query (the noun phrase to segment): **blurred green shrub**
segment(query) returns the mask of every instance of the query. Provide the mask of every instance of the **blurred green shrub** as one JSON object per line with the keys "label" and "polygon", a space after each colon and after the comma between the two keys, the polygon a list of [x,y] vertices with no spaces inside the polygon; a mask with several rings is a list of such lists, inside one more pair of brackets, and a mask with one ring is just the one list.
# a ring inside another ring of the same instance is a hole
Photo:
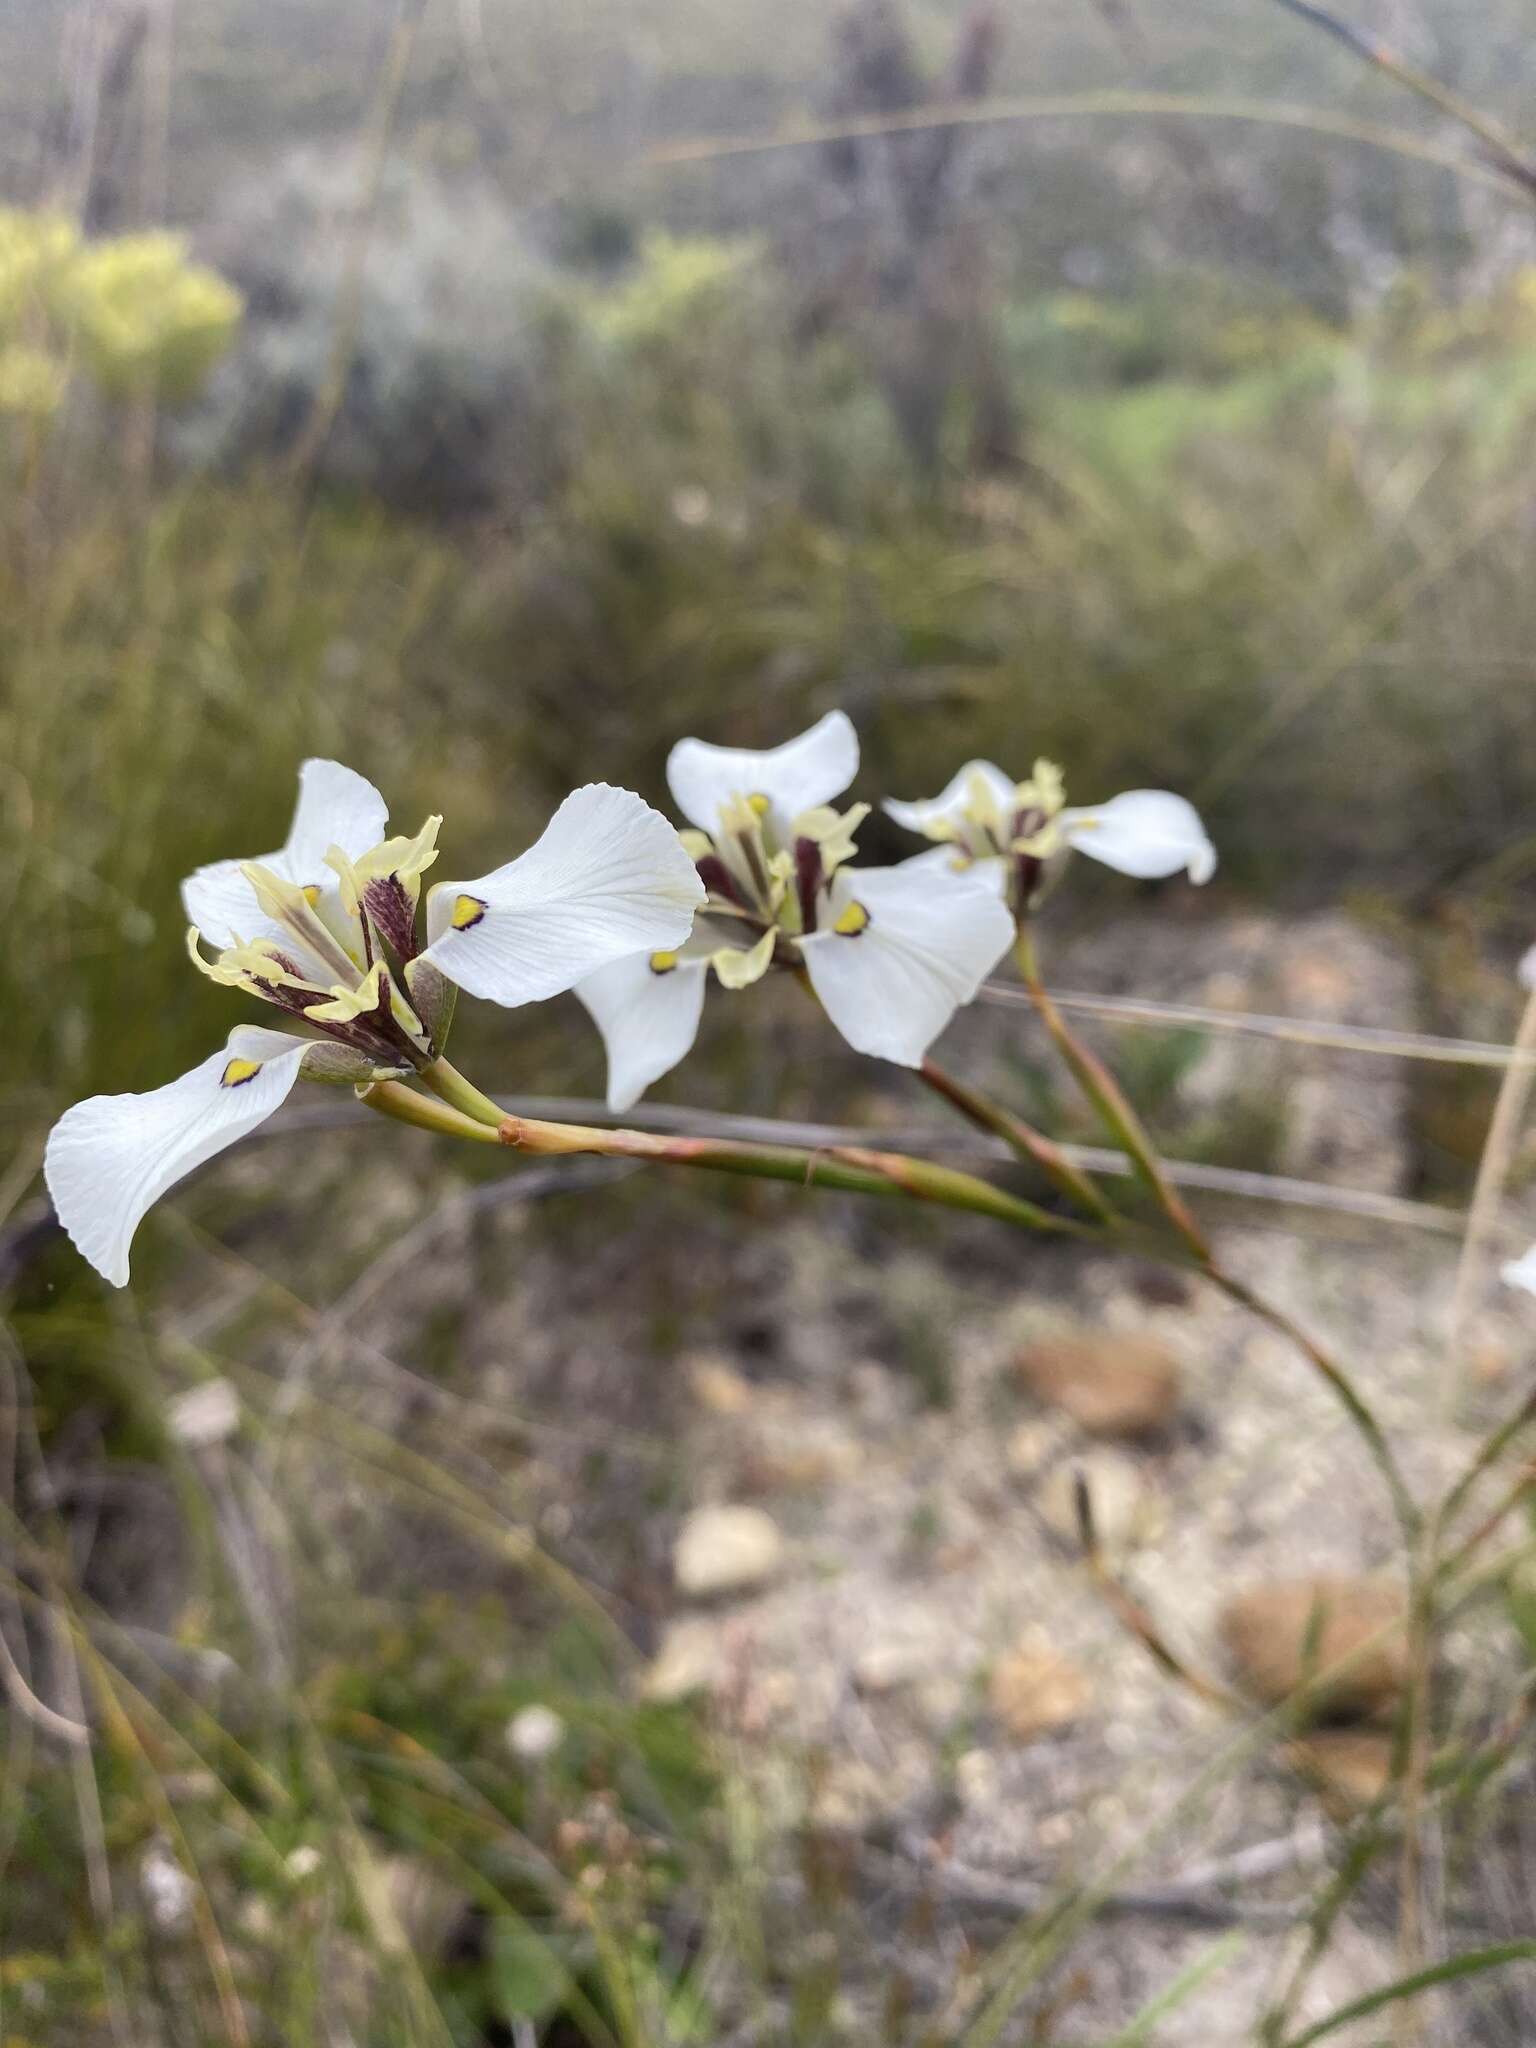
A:
{"label": "blurred green shrub", "polygon": [[45,420],[63,405],[71,376],[78,365],[101,392],[115,399],[148,391],[171,403],[193,397],[235,336],[242,310],[240,295],[212,270],[191,260],[184,238],[163,231],[83,240],[71,222],[57,215],[3,207],[0,211],[0,412]]}
{"label": "blurred green shrub", "polygon": [[190,261],[182,236],[152,231],[84,245],[65,273],[62,294],[66,320],[77,337],[83,358],[101,388],[117,396],[150,387],[171,401],[192,397],[231,343],[243,308],[239,294],[212,270]]}
{"label": "blurred green shrub", "polygon": [[755,252],[755,245],[730,243],[703,236],[675,236],[661,229],[645,236],[627,273],[606,291],[592,293],[589,316],[597,336],[619,347],[638,348],[675,346],[689,322],[708,315],[740,279]]}
{"label": "blurred green shrub", "polygon": [[1095,388],[1148,384],[1172,378],[1207,384],[1286,365],[1339,343],[1342,333],[1296,295],[1223,274],[1188,271],[1168,276],[1131,296],[1073,290],[1013,301],[1004,320],[1004,340],[1013,374],[1027,384]]}

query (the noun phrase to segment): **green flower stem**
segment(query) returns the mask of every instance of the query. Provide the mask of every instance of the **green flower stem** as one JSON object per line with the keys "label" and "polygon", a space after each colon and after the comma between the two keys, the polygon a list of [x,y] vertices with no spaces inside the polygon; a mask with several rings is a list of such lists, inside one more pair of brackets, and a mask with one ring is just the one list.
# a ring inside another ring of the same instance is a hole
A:
{"label": "green flower stem", "polygon": [[502,1143],[541,1156],[591,1152],[608,1156],[710,1168],[720,1171],[885,1196],[899,1195],[997,1218],[1033,1232],[1097,1239],[1099,1233],[1068,1219],[1057,1217],[974,1176],[909,1156],[860,1147],[840,1146],[819,1150],[566,1125],[508,1116],[501,1127]]}
{"label": "green flower stem", "polygon": [[[1460,1510],[1484,1474],[1493,1467],[1516,1437],[1536,1420],[1536,1390],[1533,1390],[1488,1436],[1459,1480],[1450,1489],[1437,1512],[1437,1526],[1442,1532]],[[1531,1483],[1528,1468],[1521,1481],[1519,1491]]]}
{"label": "green flower stem", "polygon": [[1340,1363],[1287,1315],[1223,1269],[1165,1172],[1151,1139],[1108,1068],[1077,1040],[1041,981],[1028,924],[1021,924],[1016,947],[1017,963],[1038,1015],[1088,1100],[1131,1161],[1185,1247],[1196,1270],[1236,1304],[1243,1307],[1291,1343],[1323,1379],[1343,1407],[1384,1480],[1412,1556],[1423,1518],[1377,1419]]}
{"label": "green flower stem", "polygon": [[1059,1191],[1108,1229],[1117,1227],[1121,1220],[1109,1201],[1088,1175],[1078,1168],[1052,1140],[927,1058],[919,1071],[924,1082],[977,1127],[1002,1139],[1020,1156],[1037,1167]]}
{"label": "green flower stem", "polygon": [[371,1109],[397,1120],[434,1133],[494,1145],[501,1141],[496,1127],[422,1093],[411,1085],[394,1081],[380,1081],[357,1089],[358,1099]]}
{"label": "green flower stem", "polygon": [[1078,1085],[1170,1223],[1202,1266],[1210,1264],[1210,1247],[1192,1215],[1165,1172],[1149,1134],[1108,1068],[1074,1036],[1044,985],[1039,972],[1028,922],[1020,922],[1014,956],[1037,1013]]}
{"label": "green flower stem", "polygon": [[438,1101],[401,1082],[379,1082],[359,1091],[360,1099],[377,1112],[435,1133],[496,1145],[541,1157],[587,1154],[686,1166],[886,1197],[899,1196],[992,1217],[1035,1233],[1102,1241],[1103,1231],[1073,1219],[1056,1216],[975,1176],[911,1156],[854,1146],[811,1149],[549,1122],[507,1114],[442,1061],[421,1076],[443,1099]]}
{"label": "green flower stem", "polygon": [[444,1058],[440,1057],[421,1074],[422,1081],[445,1101],[477,1122],[498,1127],[507,1113],[474,1085]]}
{"label": "green flower stem", "polygon": [[1316,1340],[1284,1312],[1225,1270],[1208,1249],[1197,1262],[1197,1271],[1231,1301],[1249,1312],[1293,1345],[1322,1378],[1346,1412],[1386,1484],[1402,1534],[1412,1557],[1423,1519],[1397,1459],[1375,1415],[1342,1365]]}

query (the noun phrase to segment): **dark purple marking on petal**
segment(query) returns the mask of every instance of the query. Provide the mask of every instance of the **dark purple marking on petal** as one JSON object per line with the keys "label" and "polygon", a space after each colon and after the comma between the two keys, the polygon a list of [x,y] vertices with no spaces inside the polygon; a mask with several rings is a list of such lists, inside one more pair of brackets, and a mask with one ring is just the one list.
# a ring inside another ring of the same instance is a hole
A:
{"label": "dark purple marking on petal", "polygon": [[817,929],[817,900],[823,877],[820,845],[814,840],[803,836],[796,839],[794,849],[796,887],[804,933],[811,934]]}
{"label": "dark purple marking on petal", "polygon": [[750,910],[751,906],[723,861],[714,853],[700,857],[696,864],[700,880],[710,894],[744,909]]}
{"label": "dark purple marking on petal", "polygon": [[414,958],[417,951],[415,907],[408,892],[395,874],[369,880],[363,889],[362,904],[366,920],[370,921],[402,964]]}

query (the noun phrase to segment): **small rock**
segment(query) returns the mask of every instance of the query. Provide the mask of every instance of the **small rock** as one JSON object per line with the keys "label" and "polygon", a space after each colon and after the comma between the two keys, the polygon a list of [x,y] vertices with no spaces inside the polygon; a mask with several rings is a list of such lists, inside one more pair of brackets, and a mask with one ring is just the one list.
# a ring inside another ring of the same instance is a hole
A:
{"label": "small rock", "polygon": [[729,1662],[719,1630],[713,1623],[700,1619],[687,1619],[673,1623],[664,1633],[658,1652],[641,1677],[639,1689],[642,1698],[659,1703],[674,1703],[697,1694],[715,1690],[725,1679]]}
{"label": "small rock", "polygon": [[1175,1269],[1156,1265],[1149,1261],[1136,1264],[1131,1273],[1130,1284],[1138,1298],[1148,1306],[1166,1308],[1185,1308],[1193,1302],[1195,1291],[1192,1282],[1185,1274]]}
{"label": "small rock", "polygon": [[1276,1704],[1339,1661],[1348,1658],[1348,1665],[1314,1692],[1313,1711],[1324,1716],[1367,1717],[1391,1710],[1403,1689],[1408,1670],[1403,1601],[1398,1590],[1377,1580],[1323,1576],[1257,1585],[1229,1601],[1218,1623],[1221,1638],[1246,1689],[1265,1704]]}
{"label": "small rock", "polygon": [[674,1572],[679,1587],[692,1597],[703,1598],[755,1588],[767,1583],[779,1572],[784,1560],[784,1542],[776,1524],[763,1510],[751,1506],[730,1505],[699,1508],[687,1517],[675,1543],[673,1557]]}
{"label": "small rock", "polygon": [[1063,1849],[1072,1842],[1079,1829],[1080,1824],[1079,1817],[1070,1811],[1063,1811],[1041,1818],[1035,1830],[1037,1840],[1041,1848],[1051,1851]]}
{"label": "small rock", "polygon": [[1020,1424],[1010,1434],[1005,1451],[1006,1462],[1011,1472],[1022,1478],[1032,1478],[1047,1461],[1060,1439],[1058,1429],[1047,1422],[1034,1421]]}
{"label": "small rock", "polygon": [[863,1461],[861,1445],[834,1425],[809,1423],[791,1428],[779,1428],[765,1431],[742,1459],[740,1479],[743,1490],[766,1494],[815,1491],[850,1480],[858,1471]]}
{"label": "small rock", "polygon": [[1475,1384],[1485,1387],[1497,1387],[1507,1382],[1522,1353],[1506,1336],[1480,1332],[1475,1328],[1467,1348],[1467,1357],[1470,1376]]}
{"label": "small rock", "polygon": [[166,1406],[166,1422],[171,1435],[189,1450],[210,1448],[232,1437],[240,1426],[241,1411],[238,1393],[230,1380],[215,1378],[190,1389],[173,1398]]}
{"label": "small rock", "polygon": [[864,1696],[883,1696],[915,1684],[922,1680],[930,1669],[931,1659],[920,1644],[887,1641],[872,1645],[859,1655],[854,1667],[854,1685]]}
{"label": "small rock", "polygon": [[890,1774],[861,1758],[839,1759],[826,1766],[812,1787],[809,1816],[817,1827],[855,1832],[867,1830],[875,1820],[890,1811],[895,1789]]}
{"label": "small rock", "polygon": [[1163,1520],[1160,1505],[1133,1463],[1119,1452],[1098,1448],[1058,1468],[1042,1483],[1037,1502],[1043,1521],[1065,1542],[1076,1548],[1080,1542],[1075,1485],[1079,1472],[1087,1485],[1095,1529],[1101,1550],[1107,1555],[1122,1557],[1157,1537]]}
{"label": "small rock", "polygon": [[1051,1650],[1022,1647],[1006,1655],[994,1668],[988,1687],[989,1704],[997,1720],[1014,1740],[1026,1742],[1078,1720],[1091,1701],[1091,1690],[1085,1673],[1075,1664]]}
{"label": "small rock", "polygon": [[1092,1435],[1137,1437],[1165,1429],[1178,1408],[1180,1396],[1180,1368],[1173,1354],[1159,1341],[1135,1334],[1089,1334],[1042,1337],[1025,1346],[1016,1358],[1016,1371],[1036,1398],[1065,1411]]}
{"label": "small rock", "polygon": [[703,1353],[691,1363],[689,1378],[695,1397],[707,1412],[722,1416],[736,1416],[748,1412],[753,1405],[753,1387],[726,1360],[715,1354]]}
{"label": "small rock", "polygon": [[913,1688],[912,1700],[918,1717],[931,1731],[946,1729],[968,1714],[973,1703],[968,1674],[951,1668],[931,1673]]}
{"label": "small rock", "polygon": [[1325,1809],[1341,1822],[1353,1818],[1380,1799],[1391,1782],[1394,1743],[1388,1734],[1364,1730],[1327,1730],[1288,1747],[1287,1759],[1316,1786]]}
{"label": "small rock", "polygon": [[993,1809],[999,1796],[999,1772],[997,1756],[987,1750],[978,1748],[963,1752],[954,1763],[954,1781],[956,1794],[963,1807]]}

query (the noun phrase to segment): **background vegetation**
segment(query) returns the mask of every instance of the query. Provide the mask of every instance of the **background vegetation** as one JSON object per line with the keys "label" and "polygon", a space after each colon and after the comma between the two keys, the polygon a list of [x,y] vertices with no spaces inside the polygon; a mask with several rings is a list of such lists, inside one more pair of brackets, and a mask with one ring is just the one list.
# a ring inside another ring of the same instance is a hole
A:
{"label": "background vegetation", "polygon": [[[77,220],[91,250],[168,222],[241,296],[244,317],[172,380],[166,342],[114,377],[79,312],[40,337],[34,297],[0,302],[0,1004],[8,1026],[0,1115],[0,1285],[9,1291],[0,1460],[15,1548],[0,1624],[31,1650],[33,1691],[103,1731],[87,1765],[10,1711],[10,1786],[0,1824],[0,2039],[312,2042],[975,2040],[929,2010],[870,2016],[858,1968],[812,1949],[781,1974],[764,1952],[764,1822],[694,1707],[634,1701],[636,1612],[583,1590],[599,1537],[529,1549],[532,1452],[484,1411],[451,1299],[411,1295],[420,1431],[360,1400],[312,1400],[291,1360],[324,1352],[328,1310],[446,1205],[470,1241],[485,1186],[350,1135],[210,1180],[145,1229],[143,1281],[112,1303],[49,1232],[34,1175],[48,1124],[78,1094],[150,1086],[202,1056],[230,1019],[210,986],[184,973],[177,879],[205,858],[270,843],[304,754],[335,754],[370,774],[403,821],[440,806],[464,871],[526,840],[575,782],[612,778],[662,800],[665,751],[680,733],[767,745],[838,703],[860,724],[869,790],[926,793],[939,760],[1058,758],[1079,800],[1146,783],[1188,792],[1222,851],[1220,904],[1355,908],[1410,953],[1438,1028],[1502,1035],[1536,860],[1532,421],[1536,416],[1536,207],[1459,129],[1275,5],[876,7],[472,3],[459,7],[188,0],[177,10],[0,1],[0,179],[21,220]],[[620,1288],[608,1240],[628,1230],[658,1264],[614,1325],[667,1354],[666,1284],[701,1231],[728,1272],[734,1254],[692,1196],[615,1187],[526,1224]],[[1518,124],[1533,84],[1524,7],[1363,9],[1400,47],[1496,118]],[[742,1110],[842,1114],[848,1070],[807,1055],[803,1034],[726,1018],[676,1092]],[[465,1023],[491,1079],[541,1092],[597,1092],[597,1045],[563,1005],[505,1027]],[[1420,1105],[1418,1191],[1462,1193],[1480,1142],[1487,1090],[1455,1083]],[[214,1378],[240,1387],[251,1473],[234,1484],[166,1421],[170,1399]],[[963,99],[996,121],[731,153],[796,122],[853,123]],[[348,1531],[399,1513],[413,1562],[376,1601],[358,1596]],[[507,1750],[510,1718],[540,1702],[571,1731],[547,1766]],[[667,1458],[615,1498],[616,1521],[679,1497]],[[347,1511],[306,1517],[305,1490],[334,1458],[349,1472]],[[1166,1039],[1137,1084],[1155,1110],[1179,1077]],[[219,1687],[228,1656],[269,1672],[258,1698]],[[844,1899],[837,1872],[806,1866],[809,1898]],[[735,1194],[722,1214],[750,1233],[762,1206]],[[435,1933],[428,1873],[455,1903]],[[568,1477],[601,1491],[602,1451]]]}

